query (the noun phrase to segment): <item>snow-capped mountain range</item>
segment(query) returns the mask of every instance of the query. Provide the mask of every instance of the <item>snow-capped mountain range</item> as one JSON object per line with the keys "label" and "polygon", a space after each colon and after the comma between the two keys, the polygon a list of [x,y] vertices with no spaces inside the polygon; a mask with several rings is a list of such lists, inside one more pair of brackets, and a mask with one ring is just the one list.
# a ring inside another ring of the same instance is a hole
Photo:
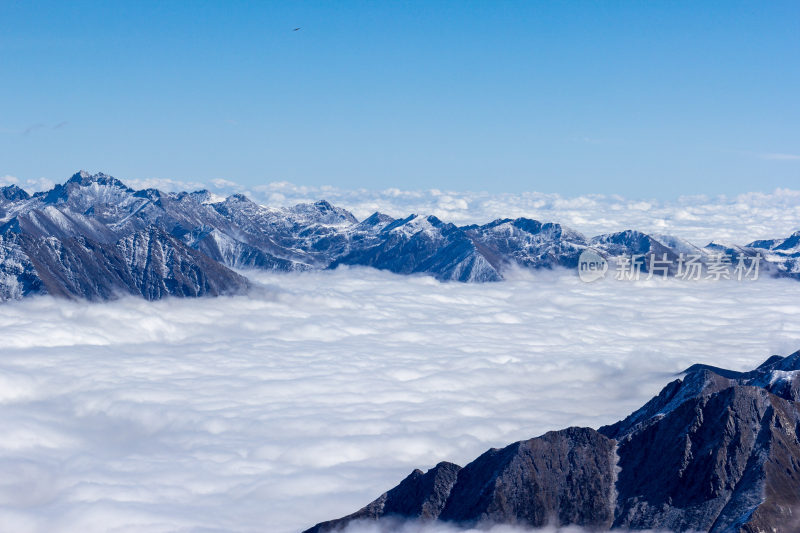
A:
{"label": "snow-capped mountain range", "polygon": [[348,211],[323,201],[284,208],[264,207],[239,194],[221,200],[208,191],[168,193],[154,189],[134,190],[115,178],[101,173],[93,175],[82,171],[52,189],[31,195],[15,185],[0,188],[0,299],[18,299],[35,293],[100,300],[131,294],[154,300],[166,296],[197,296],[230,294],[248,290],[248,280],[231,269],[260,269],[286,272],[331,268],[341,265],[364,265],[403,274],[429,274],[438,279],[471,282],[500,281],[514,268],[576,267],[580,253],[589,247],[612,261],[614,257],[638,255],[664,257],[673,262],[682,254],[698,255],[703,262],[722,254],[734,261],[737,256],[764,257],[767,274],[800,277],[800,231],[784,239],[758,241],[742,246],[715,242],[701,248],[674,237],[646,234],[631,230],[589,238],[562,225],[524,218],[496,220],[484,225],[457,226],[434,217],[414,214],[399,220],[378,212],[360,221]]}

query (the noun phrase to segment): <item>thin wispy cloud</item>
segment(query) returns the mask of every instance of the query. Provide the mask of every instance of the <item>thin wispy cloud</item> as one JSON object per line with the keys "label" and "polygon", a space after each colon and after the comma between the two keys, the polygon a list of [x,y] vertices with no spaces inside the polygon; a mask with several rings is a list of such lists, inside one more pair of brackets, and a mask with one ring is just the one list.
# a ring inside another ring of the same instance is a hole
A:
{"label": "thin wispy cloud", "polygon": [[19,180],[16,176],[12,176],[12,175],[7,174],[3,176],[0,176],[0,186],[18,185],[19,184]]}
{"label": "thin wispy cloud", "polygon": [[800,155],[795,154],[781,153],[761,153],[757,155],[759,158],[767,160],[786,161],[793,161],[800,160]]}
{"label": "thin wispy cloud", "polygon": [[53,182],[45,178],[38,178],[22,180],[15,176],[8,174],[4,176],[0,176],[0,187],[15,185],[21,188],[29,191],[48,190],[54,186]]}
{"label": "thin wispy cloud", "polygon": [[599,137],[588,136],[580,137],[580,141],[587,144],[599,145],[604,144],[618,144],[622,142],[622,140],[617,138]]}
{"label": "thin wispy cloud", "polygon": [[37,123],[26,127],[22,130],[21,134],[24,136],[30,135],[32,133],[38,130],[45,128],[45,124],[41,123]]}
{"label": "thin wispy cloud", "polygon": [[49,125],[46,123],[35,123],[25,127],[20,130],[4,129],[0,131],[11,132],[17,132],[23,136],[27,136],[39,131],[48,129],[53,130],[58,130],[63,128],[69,125],[69,121],[62,121]]}

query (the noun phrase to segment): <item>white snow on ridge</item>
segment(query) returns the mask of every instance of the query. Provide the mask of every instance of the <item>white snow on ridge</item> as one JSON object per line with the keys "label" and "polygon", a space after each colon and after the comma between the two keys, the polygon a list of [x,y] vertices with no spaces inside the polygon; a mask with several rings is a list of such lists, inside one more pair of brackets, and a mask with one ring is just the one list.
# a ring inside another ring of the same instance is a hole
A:
{"label": "white snow on ridge", "polygon": [[420,233],[430,238],[435,238],[438,236],[438,232],[429,219],[429,216],[419,215],[413,215],[407,222],[390,230],[390,232],[400,234],[406,237],[411,237]]}
{"label": "white snow on ridge", "polygon": [[[124,184],[134,189],[157,188],[167,192],[209,190],[209,196],[203,203],[213,203],[235,193],[244,194],[260,205],[268,207],[275,216],[300,216],[291,206],[326,200],[335,206],[349,210],[361,221],[377,210],[395,218],[405,218],[411,213],[423,213],[457,225],[484,224],[496,219],[525,217],[547,222],[555,222],[581,232],[588,237],[631,229],[653,234],[667,234],[690,241],[694,245],[703,246],[712,240],[726,241],[744,244],[760,239],[783,238],[800,229],[800,190],[778,189],[768,193],[757,192],[728,196],[685,196],[673,201],[644,200],[614,195],[592,195],[566,197],[553,193],[528,192],[516,193],[498,193],[459,191],[384,189],[386,190],[344,189],[328,186],[303,186],[282,181],[247,187],[227,180],[214,180],[210,183],[188,182],[166,179],[123,179]],[[20,182],[16,178],[13,182],[31,192],[42,189],[39,181]],[[119,194],[115,187],[106,187],[104,194]],[[47,180],[43,186],[53,185]]]}
{"label": "white snow on ridge", "polygon": [[[328,186],[316,187],[277,182],[254,186],[243,186],[224,179],[206,187],[220,194],[243,193],[262,205],[282,207],[324,199],[336,206],[348,209],[361,221],[377,210],[399,219],[414,213],[432,214],[443,221],[458,225],[481,224],[500,218],[524,217],[563,224],[590,237],[604,233],[635,229],[648,233],[668,234],[685,239],[702,247],[714,238],[745,244],[758,239],[785,237],[800,228],[800,190],[778,189],[768,193],[755,192],[736,195],[711,197],[703,195],[684,196],[673,201],[643,200],[616,195],[591,195],[568,197],[553,193],[528,192],[516,193],[498,193],[459,191],[385,189],[381,190],[358,189],[350,190]],[[170,180],[128,180],[127,185],[138,188],[139,184],[160,185],[169,190],[197,188],[197,183],[183,183]]]}

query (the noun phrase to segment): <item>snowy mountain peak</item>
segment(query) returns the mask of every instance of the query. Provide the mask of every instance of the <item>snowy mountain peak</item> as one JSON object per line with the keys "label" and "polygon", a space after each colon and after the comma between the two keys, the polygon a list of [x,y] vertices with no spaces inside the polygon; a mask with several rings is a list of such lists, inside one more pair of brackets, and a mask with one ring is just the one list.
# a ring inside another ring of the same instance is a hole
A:
{"label": "snowy mountain peak", "polygon": [[320,200],[311,204],[306,203],[302,204],[297,204],[288,210],[290,216],[294,218],[298,221],[304,220],[308,222],[332,226],[348,226],[359,222],[354,215],[345,209],[333,206],[328,202],[324,200]]}
{"label": "snowy mountain peak", "polygon": [[41,200],[46,204],[57,205],[65,205],[75,211],[83,213],[95,205],[100,204],[109,206],[123,204],[133,198],[135,191],[117,179],[103,173],[91,175],[84,171],[76,172],[66,183],[57,185],[51,190],[34,194],[34,198]]}
{"label": "snowy mountain peak", "polygon": [[787,254],[797,253],[800,252],[800,231],[796,231],[787,238],[781,239],[760,240],[749,244],[748,247],[759,248],[775,251],[776,253]]}
{"label": "snowy mountain peak", "polygon": [[[530,233],[535,233],[540,232],[543,226],[543,223],[537,220],[522,217],[509,221],[514,227],[522,229]],[[551,226],[560,226],[556,224],[555,225],[551,224]]]}
{"label": "snowy mountain peak", "polygon": [[202,189],[189,193],[189,196],[198,202],[202,204],[210,204],[219,202],[224,201],[224,198],[217,195],[206,189]]}
{"label": "snowy mountain peak", "polygon": [[240,193],[236,193],[227,197],[225,200],[226,203],[236,203],[255,204],[245,195]]}
{"label": "snowy mountain peak", "polygon": [[79,181],[90,178],[91,174],[88,172],[84,170],[80,170],[74,174],[70,177],[68,181],[71,182]]}
{"label": "snowy mountain peak", "polygon": [[363,229],[368,228],[383,229],[387,226],[395,221],[395,219],[385,214],[378,212],[376,212],[371,215],[359,223],[358,227]]}
{"label": "snowy mountain peak", "polygon": [[621,255],[625,253],[643,254],[651,251],[653,241],[649,235],[636,230],[628,230],[602,235],[592,238],[589,243],[593,246],[599,246],[608,248],[612,255]]}
{"label": "snowy mountain peak", "polygon": [[130,189],[119,180],[111,176],[101,172],[93,175],[83,170],[81,170],[71,176],[67,183],[68,184],[77,184],[80,186],[85,187],[94,185],[115,187],[132,192],[132,189]]}
{"label": "snowy mountain peak", "polygon": [[410,236],[422,233],[428,236],[433,236],[437,235],[445,224],[435,216],[431,215],[425,215],[413,214],[404,219],[397,220],[384,228],[385,232],[399,233],[408,236]]}
{"label": "snowy mountain peak", "polygon": [[10,186],[0,187],[0,202],[4,201],[13,202],[27,200],[31,197],[26,191],[15,185],[8,185]]}
{"label": "snowy mountain peak", "polygon": [[153,188],[149,188],[136,191],[133,195],[134,197],[147,199],[151,201],[156,202],[161,199],[161,198],[165,193],[157,189]]}
{"label": "snowy mountain peak", "polygon": [[320,212],[325,212],[334,211],[335,208],[327,201],[323,199],[318,201],[313,204]]}

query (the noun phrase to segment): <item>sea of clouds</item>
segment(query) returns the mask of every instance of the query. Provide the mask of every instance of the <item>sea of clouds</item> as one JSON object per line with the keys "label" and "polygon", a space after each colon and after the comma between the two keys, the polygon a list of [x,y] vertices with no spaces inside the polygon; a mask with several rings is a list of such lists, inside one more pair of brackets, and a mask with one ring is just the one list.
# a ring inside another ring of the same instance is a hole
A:
{"label": "sea of clouds", "polygon": [[[684,282],[677,280],[582,283],[573,272],[519,273],[507,281],[490,284],[440,283],[428,277],[400,276],[368,269],[353,268],[302,274],[249,274],[259,287],[247,296],[151,302],[130,298],[103,304],[37,298],[0,305],[0,525],[11,532],[216,531],[289,533],[356,510],[399,482],[414,468],[427,469],[443,459],[464,465],[486,449],[572,425],[596,427],[627,416],[691,363],[701,362],[739,369],[752,368],[772,354],[787,354],[800,348],[800,282],[765,278],[754,282]],[[407,533],[448,531],[409,524]]]}
{"label": "sea of clouds", "polygon": [[[285,182],[274,182],[253,186],[245,186],[231,181],[219,179],[208,182],[165,179],[122,179],[127,185],[136,189],[157,188],[168,191],[208,189],[221,198],[234,193],[245,194],[260,204],[273,207],[282,207],[324,199],[349,210],[361,220],[378,210],[398,219],[413,214],[431,214],[458,225],[483,224],[499,218],[526,217],[544,221],[561,223],[590,237],[604,233],[635,229],[649,233],[668,234],[683,238],[702,246],[713,240],[746,245],[754,240],[784,237],[800,229],[800,190],[778,189],[771,192],[754,192],[734,195],[704,196],[682,196],[670,201],[629,198],[623,196],[597,194],[572,197],[540,192],[502,193],[426,190],[380,189],[344,189],[331,186],[303,186]],[[47,179],[21,180],[13,176],[0,176],[0,185],[17,184],[30,192],[49,189],[55,182]]]}

